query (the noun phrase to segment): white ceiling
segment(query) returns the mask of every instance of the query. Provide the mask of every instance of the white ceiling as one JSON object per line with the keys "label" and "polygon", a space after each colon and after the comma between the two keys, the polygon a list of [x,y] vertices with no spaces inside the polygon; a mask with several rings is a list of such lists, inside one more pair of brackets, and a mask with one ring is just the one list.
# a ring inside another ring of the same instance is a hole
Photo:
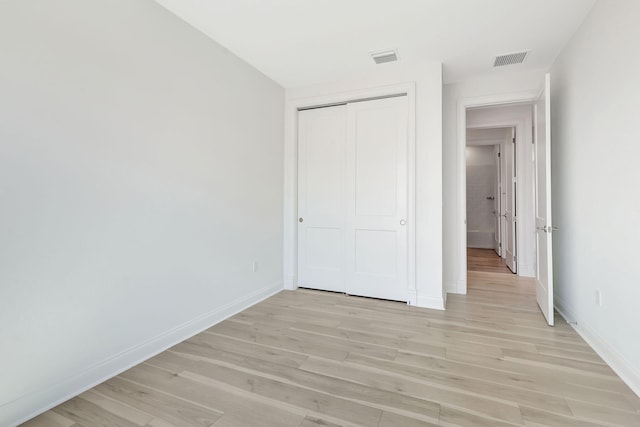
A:
{"label": "white ceiling", "polygon": [[[596,0],[155,0],[285,87],[295,87],[347,78],[377,67],[396,67],[427,60],[443,62],[445,83],[456,82],[487,73],[508,73],[518,69],[547,69],[581,23]],[[523,64],[493,69],[493,60],[496,55],[522,51],[532,51]],[[402,63],[375,65],[368,52],[396,47]]]}

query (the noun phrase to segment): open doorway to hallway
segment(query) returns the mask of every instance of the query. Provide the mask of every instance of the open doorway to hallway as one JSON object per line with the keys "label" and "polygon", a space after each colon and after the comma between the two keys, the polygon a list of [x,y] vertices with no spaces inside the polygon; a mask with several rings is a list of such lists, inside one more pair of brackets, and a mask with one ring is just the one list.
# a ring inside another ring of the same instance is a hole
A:
{"label": "open doorway to hallway", "polygon": [[471,271],[483,271],[505,273],[517,273],[516,254],[515,199],[516,195],[515,180],[515,127],[506,126],[491,128],[468,128],[466,139],[466,207],[467,229],[467,268]]}
{"label": "open doorway to hallway", "polygon": [[472,107],[465,110],[465,182],[466,247],[472,249],[493,249],[498,262],[502,261],[512,273],[527,277],[535,276],[535,268],[534,175],[532,160],[533,148],[533,102],[521,102],[507,104]]}
{"label": "open doorway to hallway", "polygon": [[498,256],[493,249],[469,248],[467,250],[467,268],[468,272],[485,272],[494,273],[513,274],[511,270],[507,267],[505,260]]}

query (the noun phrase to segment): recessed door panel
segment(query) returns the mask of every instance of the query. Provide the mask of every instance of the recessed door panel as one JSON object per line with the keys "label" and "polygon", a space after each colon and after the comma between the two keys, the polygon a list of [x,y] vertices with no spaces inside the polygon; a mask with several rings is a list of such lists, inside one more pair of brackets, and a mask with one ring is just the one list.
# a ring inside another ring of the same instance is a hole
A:
{"label": "recessed door panel", "polygon": [[397,270],[398,266],[397,261],[397,249],[398,237],[396,231],[364,230],[355,230],[355,273],[361,275],[384,276],[394,279],[397,277]]}
{"label": "recessed door panel", "polygon": [[344,183],[345,130],[342,118],[332,111],[323,110],[304,112],[306,116],[314,115],[313,119],[307,118],[306,122],[304,162],[304,172],[305,178],[304,187],[307,209],[307,216],[311,215],[316,219],[326,220],[336,223],[344,220],[344,198],[342,194]]}
{"label": "recessed door panel", "polygon": [[398,130],[394,123],[389,123],[396,118],[388,115],[396,115],[396,111],[390,108],[367,108],[354,111],[355,141],[355,207],[356,215],[365,216],[395,216],[397,209],[398,172],[397,167],[398,145],[389,141],[395,141],[398,137]]}

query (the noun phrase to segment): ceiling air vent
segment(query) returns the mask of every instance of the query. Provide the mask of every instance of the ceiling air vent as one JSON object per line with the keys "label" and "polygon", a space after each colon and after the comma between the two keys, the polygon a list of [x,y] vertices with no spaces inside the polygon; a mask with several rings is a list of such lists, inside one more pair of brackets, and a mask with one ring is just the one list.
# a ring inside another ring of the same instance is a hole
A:
{"label": "ceiling air vent", "polygon": [[528,52],[518,52],[520,53],[515,53],[497,56],[494,62],[494,67],[507,66],[505,65],[519,64],[523,62]]}
{"label": "ceiling air vent", "polygon": [[376,64],[380,64],[384,63],[393,62],[398,60],[397,52],[394,50],[388,50],[384,51],[371,52],[370,54]]}

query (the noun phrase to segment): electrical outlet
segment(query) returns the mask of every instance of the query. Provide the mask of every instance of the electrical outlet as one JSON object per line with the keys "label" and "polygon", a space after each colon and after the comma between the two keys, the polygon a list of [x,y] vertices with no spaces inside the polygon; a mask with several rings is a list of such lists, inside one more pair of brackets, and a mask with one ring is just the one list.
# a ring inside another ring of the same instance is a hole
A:
{"label": "electrical outlet", "polygon": [[258,271],[258,262],[256,261],[254,261],[252,267],[252,269],[254,273]]}
{"label": "electrical outlet", "polygon": [[596,302],[597,306],[602,307],[602,294],[600,290],[596,290],[595,297],[596,295]]}

